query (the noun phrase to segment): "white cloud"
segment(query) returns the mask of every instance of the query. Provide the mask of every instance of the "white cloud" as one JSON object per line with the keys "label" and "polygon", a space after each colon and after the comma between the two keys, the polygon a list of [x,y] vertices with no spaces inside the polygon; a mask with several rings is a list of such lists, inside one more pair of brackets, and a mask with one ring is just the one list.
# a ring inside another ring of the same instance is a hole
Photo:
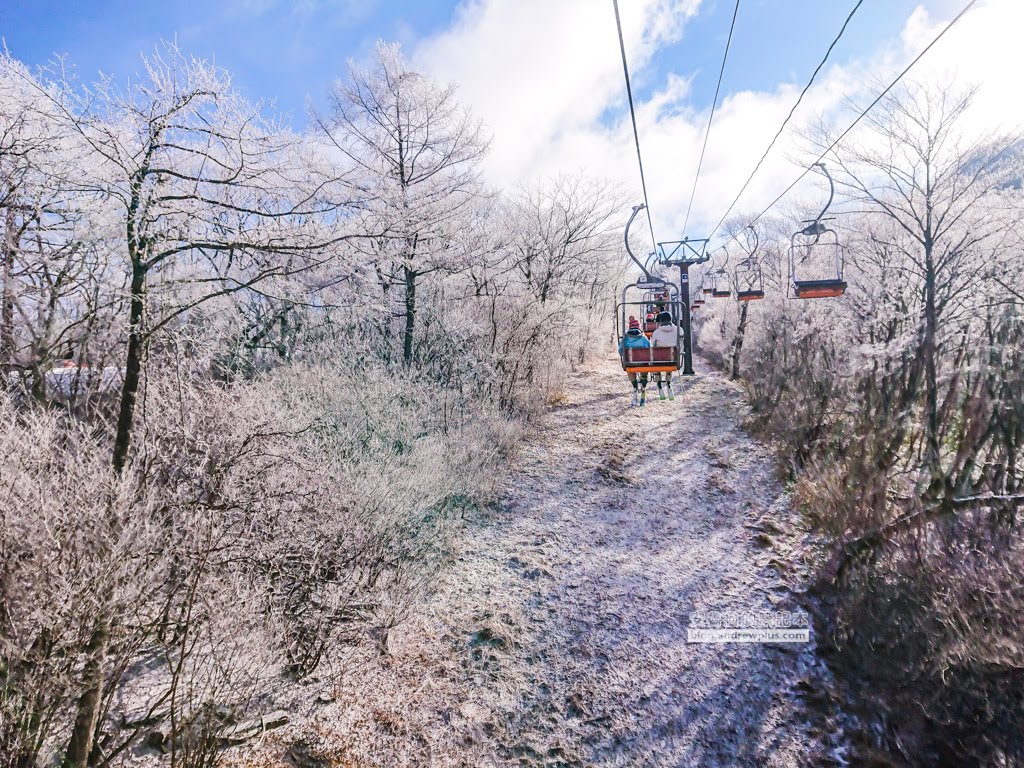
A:
{"label": "white cloud", "polygon": [[[962,19],[911,72],[913,77],[941,83],[953,80],[964,86],[975,85],[979,89],[966,122],[967,129],[978,133],[995,130],[1018,130],[1024,126],[1024,102],[1019,98],[1024,67],[1021,63],[1021,33],[1024,28],[1024,3],[1019,0],[988,0],[979,4]],[[929,43],[948,22],[950,18],[934,18],[919,5],[905,26],[902,37],[904,55],[909,58]]]}
{"label": "white cloud", "polygon": [[[572,142],[584,137],[589,143],[601,133],[599,118],[607,107],[621,105],[624,87],[614,19],[610,3],[587,0],[472,0],[462,6],[451,29],[418,45],[412,60],[440,79],[458,84],[461,99],[483,118],[496,137],[487,168],[495,182],[510,183],[537,172],[588,163],[593,159],[573,149]],[[695,10],[699,0],[624,0],[622,23],[631,66],[639,72],[657,46],[676,39],[682,21]],[[602,146],[613,144],[606,138]]]}
{"label": "white cloud", "polygon": [[[472,0],[462,5],[451,28],[418,44],[411,55],[415,64],[442,80],[457,84],[461,100],[486,122],[495,137],[485,170],[494,184],[506,185],[564,170],[587,169],[591,174],[617,179],[640,196],[635,151],[628,113],[610,129],[600,119],[607,109],[623,107],[625,95],[613,13],[608,3],[591,0]],[[982,0],[912,71],[912,77],[981,85],[972,119],[973,130],[1024,125],[1024,100],[1017,99],[1021,67],[1016,63],[1019,32],[1024,28],[1024,3],[1019,0]],[[921,6],[906,21],[900,39],[882,43],[877,50],[860,52],[860,59],[826,69],[797,112],[793,122],[743,197],[737,211],[759,211],[801,171],[792,161],[810,159],[800,152],[797,131],[822,115],[843,127],[850,120],[849,100],[865,106],[873,97],[872,83],[890,81],[952,18],[934,18]],[[650,100],[636,105],[650,199],[658,238],[672,239],[680,235],[708,115],[687,105],[691,72],[675,72],[659,85]],[[689,228],[693,236],[715,224],[745,180],[795,100],[804,83],[781,83],[771,92],[741,92],[725,95],[717,109]],[[620,6],[633,83],[650,78],[649,63],[661,48],[676,42],[701,0],[622,0]],[[809,176],[795,192],[820,193],[820,182]]]}

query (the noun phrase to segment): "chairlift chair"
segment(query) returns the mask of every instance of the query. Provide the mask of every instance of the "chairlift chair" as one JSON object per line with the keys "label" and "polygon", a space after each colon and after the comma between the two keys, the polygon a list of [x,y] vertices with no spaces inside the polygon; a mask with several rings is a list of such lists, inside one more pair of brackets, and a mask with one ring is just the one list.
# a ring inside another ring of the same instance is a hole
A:
{"label": "chairlift chair", "polygon": [[[642,275],[636,282],[625,287],[615,308],[616,338],[623,339],[628,329],[627,313],[645,316],[654,296],[663,297],[667,289],[668,300],[663,302],[677,322],[684,316],[677,286],[651,273],[650,268],[652,258],[657,254],[650,254],[644,263],[631,250],[629,239],[629,232],[631,225],[645,205],[636,205],[633,209],[623,234],[625,250],[632,261],[640,268]],[[682,369],[682,357],[680,344],[673,347],[623,348],[620,364],[627,373],[647,374],[652,373],[674,372]]]}
{"label": "chairlift chair", "polygon": [[657,327],[656,316],[662,311],[671,311],[674,321],[678,320],[677,313],[669,305],[671,298],[669,286],[666,282],[664,287],[645,290],[641,300],[644,305],[641,327],[648,339]]}
{"label": "chairlift chair", "polygon": [[700,273],[700,294],[703,296],[710,296],[715,293],[715,273],[718,271],[715,265],[715,256],[713,255],[710,262]]}
{"label": "chairlift chair", "polygon": [[702,272],[701,277],[701,290],[700,292],[702,296],[709,296],[713,294],[714,288],[714,279],[712,275],[714,264],[712,260]]}
{"label": "chairlift chair", "polygon": [[[637,283],[625,286],[616,307],[616,339],[623,338],[628,327],[628,315],[646,315],[650,296],[647,292],[656,289],[658,295],[664,296],[664,291],[668,292],[667,300],[661,301],[676,323],[681,317],[684,310],[677,287],[665,280],[651,276],[644,276]],[[680,345],[669,347],[624,348],[621,357],[622,368],[628,373],[647,374],[672,373],[680,370],[682,366],[682,350]]]}
{"label": "chairlift chair", "polygon": [[792,235],[789,256],[790,279],[794,298],[801,299],[837,297],[844,295],[847,286],[844,277],[844,249],[835,231],[824,222],[831,220],[824,217],[834,198],[834,181],[823,163],[816,163],[830,183],[830,196],[824,207],[815,219],[802,222],[806,225]]}
{"label": "chairlift chair", "polygon": [[691,301],[691,308],[702,306],[705,302],[703,297],[704,291],[705,277],[702,271],[699,280],[695,281],[695,284],[693,292],[693,297]]}
{"label": "chairlift chair", "polygon": [[838,297],[843,295],[847,287],[843,273],[843,250],[835,231],[820,221],[813,221],[808,226],[792,235],[790,253],[790,272],[794,298],[803,299]]}
{"label": "chairlift chair", "polygon": [[714,298],[728,298],[731,294],[728,275],[726,270],[729,258],[728,250],[723,246],[715,251],[705,274],[705,286],[704,293]]}
{"label": "chairlift chair", "polygon": [[758,261],[757,251],[759,243],[759,239],[756,231],[752,225],[748,225],[744,231],[749,230],[753,237],[748,236],[746,245],[747,255],[737,266],[734,271],[734,277],[738,301],[750,301],[763,299],[765,295],[764,291],[763,272]]}
{"label": "chairlift chair", "polygon": [[763,275],[759,267],[755,264],[750,264],[745,261],[740,263],[735,270],[735,276],[737,288],[736,297],[738,301],[751,301],[764,299],[765,295],[763,283]]}
{"label": "chairlift chair", "polygon": [[729,298],[731,295],[731,290],[729,284],[729,276],[724,265],[720,268],[712,273],[712,290],[711,294],[712,298]]}

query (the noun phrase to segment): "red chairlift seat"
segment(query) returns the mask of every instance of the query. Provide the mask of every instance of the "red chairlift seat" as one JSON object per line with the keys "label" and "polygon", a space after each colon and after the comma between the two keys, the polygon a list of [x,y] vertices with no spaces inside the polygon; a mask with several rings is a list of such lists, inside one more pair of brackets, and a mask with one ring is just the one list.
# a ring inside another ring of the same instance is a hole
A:
{"label": "red chairlift seat", "polygon": [[805,280],[805,281],[794,281],[794,292],[797,299],[827,298],[843,296],[848,284],[842,280]]}
{"label": "red chairlift seat", "polygon": [[764,291],[760,289],[753,289],[749,290],[741,290],[737,292],[737,300],[742,301],[751,301],[764,299],[765,295]]}
{"label": "red chairlift seat", "polygon": [[679,347],[665,347],[629,348],[623,349],[622,362],[623,369],[629,373],[643,373],[674,372],[680,369]]}
{"label": "red chairlift seat", "polygon": [[711,280],[711,298],[727,298],[731,296],[731,291],[728,276],[724,265],[718,269],[708,274]]}

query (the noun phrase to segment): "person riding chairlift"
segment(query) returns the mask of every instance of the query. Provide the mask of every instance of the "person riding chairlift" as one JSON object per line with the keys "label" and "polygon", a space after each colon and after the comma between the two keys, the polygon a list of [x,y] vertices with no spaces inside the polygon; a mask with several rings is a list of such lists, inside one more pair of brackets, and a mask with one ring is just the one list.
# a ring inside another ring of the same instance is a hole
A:
{"label": "person riding chairlift", "polygon": [[[680,329],[672,321],[671,314],[667,311],[662,311],[657,317],[658,328],[652,333],[650,341],[653,347],[678,347],[680,342]],[[658,376],[657,383],[660,400],[665,400],[667,390],[667,399],[675,401],[674,395],[671,384],[671,372],[664,372]]]}
{"label": "person riding chairlift", "polygon": [[670,296],[667,288],[655,295],[656,302],[654,306],[655,313],[659,314],[667,310],[667,305],[670,300]]}
{"label": "person riding chairlift", "polygon": [[[629,328],[620,341],[618,350],[621,359],[624,355],[626,349],[634,349],[638,348],[645,349],[650,347],[650,343],[641,330],[639,320],[631,315],[628,322]],[[638,374],[634,372],[626,372],[633,388],[632,406],[638,405],[638,395],[639,397],[639,405],[644,405],[646,401],[646,388],[648,381],[647,373]]]}

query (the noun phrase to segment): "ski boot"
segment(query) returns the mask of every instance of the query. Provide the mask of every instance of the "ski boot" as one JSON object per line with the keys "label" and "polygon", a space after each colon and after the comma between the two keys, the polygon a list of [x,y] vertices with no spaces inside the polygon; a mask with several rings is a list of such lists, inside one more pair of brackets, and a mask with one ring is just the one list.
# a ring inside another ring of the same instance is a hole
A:
{"label": "ski boot", "polygon": [[676,400],[672,389],[671,382],[667,386],[667,394],[668,400],[672,401]]}

